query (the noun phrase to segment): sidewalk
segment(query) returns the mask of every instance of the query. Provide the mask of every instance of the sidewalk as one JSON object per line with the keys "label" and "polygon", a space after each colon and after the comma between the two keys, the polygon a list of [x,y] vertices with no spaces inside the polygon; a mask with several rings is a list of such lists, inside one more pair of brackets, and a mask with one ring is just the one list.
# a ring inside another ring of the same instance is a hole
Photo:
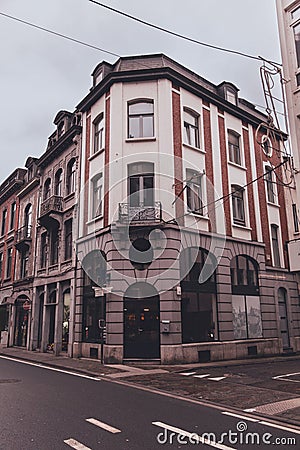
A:
{"label": "sidewalk", "polygon": [[[126,381],[128,383],[171,393],[176,395],[209,402],[227,407],[232,407],[240,410],[253,409],[258,413],[280,419],[300,426],[300,383],[285,383],[285,387],[281,381],[270,383],[271,377],[266,375],[266,382],[259,382],[250,376],[239,377],[239,372],[247,372],[247,368],[251,369],[255,366],[257,371],[262,371],[269,365],[276,367],[277,363],[288,367],[291,363],[297,367],[300,375],[300,355],[285,357],[260,358],[248,360],[240,360],[168,366],[156,365],[124,365],[120,364],[110,365],[103,365],[97,360],[82,358],[75,359],[64,356],[55,356],[51,353],[32,352],[19,348],[14,347],[0,349],[0,355],[23,360],[93,376],[114,380]],[[208,379],[207,371],[213,375]],[[291,392],[290,386],[294,386]]]}

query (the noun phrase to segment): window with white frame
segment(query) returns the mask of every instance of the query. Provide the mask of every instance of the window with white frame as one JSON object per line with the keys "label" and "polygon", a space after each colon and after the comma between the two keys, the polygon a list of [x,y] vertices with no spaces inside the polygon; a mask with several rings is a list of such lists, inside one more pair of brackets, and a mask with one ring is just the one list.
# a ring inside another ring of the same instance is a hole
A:
{"label": "window with white frame", "polygon": [[232,89],[228,87],[227,86],[225,93],[225,97],[227,101],[235,105],[237,104],[237,97],[236,92]]}
{"label": "window with white frame", "polygon": [[294,36],[296,53],[297,61],[297,66],[299,70],[300,66],[300,23],[299,23],[293,27]]}
{"label": "window with white frame", "polygon": [[194,147],[199,148],[200,148],[199,127],[199,114],[187,108],[184,108],[183,113],[184,136],[184,143],[185,143]]}
{"label": "window with white frame", "polygon": [[92,184],[92,195],[91,214],[91,218],[93,219],[102,215],[102,206],[103,184],[103,180],[102,173],[100,173],[93,177],[91,184]]}
{"label": "window with white frame", "polygon": [[67,195],[68,195],[75,192],[76,186],[76,162],[75,158],[72,158],[69,162],[67,166]]}
{"label": "window with white frame", "polygon": [[238,165],[241,165],[241,160],[240,139],[240,135],[236,132],[232,130],[228,130],[228,141],[229,161],[230,161]]}
{"label": "window with white frame", "polygon": [[187,206],[188,210],[199,215],[203,215],[203,205],[202,182],[202,175],[201,173],[191,169],[186,169],[186,186]]}
{"label": "window with white frame", "polygon": [[154,206],[154,164],[150,162],[136,162],[138,163],[128,164],[128,187],[129,203],[131,207],[135,207]]}
{"label": "window with white frame", "polygon": [[271,239],[272,243],[273,259],[273,266],[277,267],[281,267],[280,260],[279,241],[279,237],[278,232],[279,228],[278,225],[274,224],[272,224],[271,227]]}
{"label": "window with white frame", "polygon": [[93,152],[94,154],[104,148],[104,117],[102,112],[94,122],[94,141]]}
{"label": "window with white frame", "polygon": [[268,202],[273,203],[275,203],[275,193],[274,189],[275,185],[273,178],[273,170],[270,166],[266,166],[265,169],[265,180],[266,184],[267,198]]}
{"label": "window with white frame", "polygon": [[244,190],[245,189],[240,186],[236,185],[232,185],[231,188],[232,201],[232,205],[233,223],[239,225],[245,226],[245,217],[244,196]]}
{"label": "window with white frame", "polygon": [[136,101],[132,101],[128,103],[128,138],[147,138],[154,137],[154,104],[153,100],[140,100]]}

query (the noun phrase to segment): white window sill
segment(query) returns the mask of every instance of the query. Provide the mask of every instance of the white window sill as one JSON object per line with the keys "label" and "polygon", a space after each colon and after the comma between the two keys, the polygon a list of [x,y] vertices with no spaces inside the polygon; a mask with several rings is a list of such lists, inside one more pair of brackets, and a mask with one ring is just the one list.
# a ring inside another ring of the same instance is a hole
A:
{"label": "white window sill", "polygon": [[208,221],[210,220],[208,216],[206,215],[202,215],[199,213],[187,210],[186,214],[187,216],[191,216],[195,217],[199,219],[204,219],[202,220]]}
{"label": "white window sill", "polygon": [[241,229],[247,231],[252,231],[252,228],[247,226],[248,225],[239,225],[241,224],[232,223],[232,227],[234,228]]}
{"label": "white window sill", "polygon": [[247,168],[244,166],[238,164],[229,160],[228,161],[228,165],[230,165],[244,171],[247,171]]}
{"label": "white window sill", "polygon": [[127,138],[126,137],[125,142],[129,143],[130,142],[140,142],[155,141],[156,139],[156,137],[142,137],[138,138]]}
{"label": "white window sill", "polygon": [[281,206],[277,203],[274,203],[267,200],[267,205],[273,207],[277,208],[278,210],[280,207]]}
{"label": "white window sill", "polygon": [[190,144],[183,142],[183,146],[187,148],[192,149],[205,154],[207,152],[204,149],[190,145]]}
{"label": "white window sill", "polygon": [[93,225],[102,220],[103,220],[104,216],[102,215],[96,217],[92,219],[91,219],[87,222],[86,223],[87,226]]}
{"label": "white window sill", "polygon": [[105,148],[104,147],[102,148],[96,152],[91,155],[88,159],[90,161],[91,161],[100,155],[105,151]]}

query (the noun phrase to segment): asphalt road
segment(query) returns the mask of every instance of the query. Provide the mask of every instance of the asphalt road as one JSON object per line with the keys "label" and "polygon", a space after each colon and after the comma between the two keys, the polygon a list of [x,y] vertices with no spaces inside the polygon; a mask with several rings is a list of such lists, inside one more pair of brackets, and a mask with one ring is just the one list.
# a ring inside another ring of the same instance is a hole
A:
{"label": "asphalt road", "polygon": [[[134,450],[168,448],[218,448],[222,450],[233,449],[259,449],[270,448],[270,443],[277,448],[300,448],[300,431],[292,426],[281,424],[282,428],[274,427],[270,421],[257,418],[232,417],[230,410],[221,410],[145,391],[103,380],[71,375],[57,370],[51,370],[25,363],[12,361],[0,356],[0,450],[50,450],[74,448],[78,450],[99,449],[115,450],[124,449]],[[222,443],[214,443],[212,435],[207,439],[211,442],[197,443],[197,438],[191,433],[197,433],[198,437],[205,433],[214,433],[218,442],[223,432],[228,434]],[[248,437],[250,443],[245,446],[242,442]],[[280,443],[275,444],[275,439],[281,439]],[[231,435],[230,441],[227,436],[231,429]],[[288,438],[296,440],[288,442]]]}

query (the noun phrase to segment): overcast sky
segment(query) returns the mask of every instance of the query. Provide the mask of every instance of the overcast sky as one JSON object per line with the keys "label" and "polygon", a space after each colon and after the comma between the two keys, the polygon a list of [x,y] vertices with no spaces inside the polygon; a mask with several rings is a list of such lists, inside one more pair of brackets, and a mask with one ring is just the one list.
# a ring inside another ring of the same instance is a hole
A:
{"label": "overcast sky", "polygon": [[[1,101],[0,140],[1,144],[0,183],[17,167],[23,167],[27,156],[39,156],[45,151],[48,136],[54,131],[53,119],[60,109],[74,110],[79,101],[87,94],[91,85],[91,71],[103,59],[113,63],[117,58],[29,27],[0,15],[0,38],[1,72],[0,95]],[[240,97],[264,106],[263,93],[259,76],[259,62],[192,44],[152,29],[110,12],[86,0],[0,0],[0,11],[38,25],[89,43],[123,56],[152,53],[164,53],[216,84],[224,80],[231,81],[240,88]],[[275,6],[275,0],[157,0],[146,1],[136,0],[102,0],[107,4],[159,25],[208,43],[279,61],[280,55]]]}

